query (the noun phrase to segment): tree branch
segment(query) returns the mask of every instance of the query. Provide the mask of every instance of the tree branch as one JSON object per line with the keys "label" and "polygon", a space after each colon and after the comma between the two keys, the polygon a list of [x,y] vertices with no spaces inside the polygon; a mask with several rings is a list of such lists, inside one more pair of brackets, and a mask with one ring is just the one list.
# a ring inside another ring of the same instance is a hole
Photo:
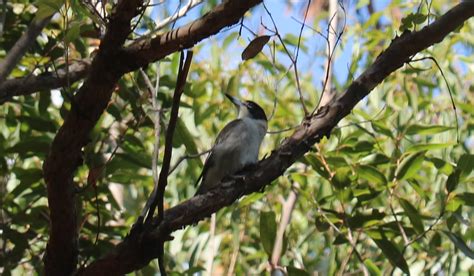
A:
{"label": "tree branch", "polygon": [[293,211],[295,207],[299,194],[297,189],[299,188],[297,183],[292,182],[291,188],[287,200],[284,201],[282,205],[282,213],[275,239],[272,254],[270,261],[271,268],[272,272],[272,276],[274,270],[280,270],[279,264],[284,242],[284,234],[288,225],[289,225]]}
{"label": "tree branch", "polygon": [[20,60],[35,41],[37,36],[41,33],[42,29],[49,23],[53,15],[44,18],[39,20],[35,18],[33,20],[28,27],[28,28],[16,42],[13,46],[7,53],[6,57],[0,62],[0,84],[4,81],[15,67]]}
{"label": "tree branch", "polygon": [[67,85],[68,79],[70,84],[83,79],[87,74],[90,67],[90,62],[86,60],[82,60],[71,64],[67,75],[65,69],[61,69],[56,73],[54,72],[37,76],[31,75],[24,77],[6,80],[0,84],[0,105],[10,100],[15,96],[27,95],[32,94],[38,91],[56,89]]}
{"label": "tree branch", "polygon": [[244,195],[260,191],[277,178],[283,174],[285,170],[305,154],[313,144],[318,142],[325,136],[329,136],[331,131],[343,117],[349,114],[358,102],[366,96],[389,75],[409,61],[410,57],[440,41],[474,15],[474,2],[462,2],[440,17],[433,23],[416,32],[406,32],[399,37],[395,38],[387,49],[379,55],[373,64],[349,86],[347,90],[327,105],[319,109],[317,113],[305,120],[293,134],[283,142],[279,148],[273,151],[269,157],[259,162],[251,171],[247,172],[244,178],[224,180],[222,184],[205,194],[196,196],[186,201],[165,211],[163,220],[160,224],[155,218],[156,228],[129,236],[110,253],[102,258],[94,262],[83,270],[85,275],[93,275],[106,271],[110,274],[124,274],[140,268],[148,264],[156,255],[154,248],[159,243],[164,241],[171,232],[196,223],[222,208],[231,204]]}
{"label": "tree branch", "polygon": [[[237,23],[247,10],[262,2],[262,0],[227,0],[200,18],[180,28],[165,33],[150,40],[137,41],[124,49],[120,49],[120,55],[114,58],[109,60],[110,67],[116,69],[120,69],[122,74],[136,70],[150,63],[161,59],[170,54],[193,46],[200,41],[217,33],[224,28]],[[0,104],[11,99],[12,96],[32,94],[40,90],[54,89],[62,86],[67,78],[58,76],[43,78],[40,76],[26,77],[0,83]],[[77,70],[70,68],[70,83],[80,80],[90,72],[88,66]],[[28,84],[24,83],[26,80]]]}

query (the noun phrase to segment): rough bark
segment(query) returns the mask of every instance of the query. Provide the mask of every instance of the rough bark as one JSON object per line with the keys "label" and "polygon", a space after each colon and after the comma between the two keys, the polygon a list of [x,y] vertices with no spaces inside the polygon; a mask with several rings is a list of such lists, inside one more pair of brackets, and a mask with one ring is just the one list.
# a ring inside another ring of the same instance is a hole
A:
{"label": "rough bark", "polygon": [[110,61],[121,46],[130,32],[130,20],[138,14],[138,10],[143,2],[139,0],[122,0],[117,5],[116,11],[111,17],[107,32],[103,39],[98,53],[91,66],[91,70],[84,83],[73,99],[72,109],[54,139],[48,156],[43,165],[44,176],[47,186],[50,217],[50,236],[48,242],[45,259],[45,275],[70,275],[75,271],[77,263],[77,233],[75,199],[75,193],[73,179],[76,168],[82,163],[82,147],[87,144],[90,131],[94,126],[107,105],[115,85],[121,75],[115,68],[110,66]]}
{"label": "rough bark", "polygon": [[90,65],[89,61],[84,60],[73,63],[70,65],[67,72],[63,69],[59,69],[57,73],[53,72],[48,74],[44,74],[36,76],[34,75],[30,75],[25,77],[10,79],[6,80],[0,84],[0,104],[11,100],[15,96],[27,95],[32,94],[38,91],[56,89],[67,85],[67,83],[74,83],[82,79],[87,75]]}
{"label": "rough bark", "polygon": [[389,47],[376,58],[375,62],[350,85],[347,90],[327,105],[319,109],[317,113],[307,118],[293,134],[277,149],[267,158],[259,162],[257,166],[245,174],[244,178],[224,181],[220,186],[206,194],[196,196],[165,211],[163,221],[158,225],[156,219],[154,227],[134,231],[109,254],[91,264],[81,272],[85,275],[117,275],[127,273],[145,266],[151,260],[156,257],[156,248],[160,241],[167,240],[172,232],[186,226],[195,224],[222,208],[231,204],[244,195],[260,191],[277,178],[283,174],[285,170],[305,154],[313,144],[318,142],[325,136],[329,136],[331,131],[343,117],[347,116],[359,101],[366,96],[389,75],[408,62],[413,55],[441,41],[451,32],[462,25],[465,21],[474,15],[474,2],[463,2],[453,8],[433,23],[416,32],[406,32],[393,40]]}

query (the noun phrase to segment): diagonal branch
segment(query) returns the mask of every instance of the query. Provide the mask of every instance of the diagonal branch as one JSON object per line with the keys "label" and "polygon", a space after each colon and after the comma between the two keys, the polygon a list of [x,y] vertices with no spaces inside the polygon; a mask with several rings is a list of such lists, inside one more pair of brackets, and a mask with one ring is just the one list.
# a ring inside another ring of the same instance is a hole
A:
{"label": "diagonal branch", "polygon": [[15,67],[20,60],[35,41],[37,36],[40,34],[43,29],[50,21],[53,15],[52,15],[42,19],[33,19],[28,28],[16,42],[13,46],[7,53],[6,57],[0,61],[0,84],[4,81]]}
{"label": "diagonal branch", "polygon": [[[152,62],[159,60],[172,53],[185,49],[190,48],[200,41],[211,36],[216,34],[224,28],[232,25],[238,23],[239,19],[250,9],[264,0],[227,0],[200,18],[184,26],[174,30],[169,31],[150,40],[140,40],[125,48],[120,50],[120,55],[113,59],[109,60],[110,68],[116,70],[120,69],[122,74],[136,70]],[[52,76],[45,79],[37,76],[29,79],[28,84],[22,84],[28,77],[5,81],[5,83],[0,83],[0,104],[11,99],[12,96],[32,94],[42,89],[46,90],[58,88],[63,84],[63,77],[59,76]],[[72,83],[81,79],[90,73],[88,66],[77,70],[70,69],[70,74],[74,73],[77,78],[70,77],[70,82]]]}
{"label": "diagonal branch", "polygon": [[389,75],[397,70],[415,54],[441,41],[451,32],[462,25],[465,21],[474,15],[474,2],[462,2],[453,8],[430,25],[416,32],[406,32],[399,37],[395,38],[387,49],[378,56],[374,63],[351,84],[345,92],[341,94],[333,101],[319,109],[317,113],[306,119],[290,137],[266,159],[262,160],[243,178],[226,180],[215,189],[205,194],[194,197],[165,211],[163,220],[160,224],[155,219],[156,229],[129,236],[110,253],[84,269],[84,274],[93,275],[107,270],[110,274],[124,274],[140,268],[148,264],[150,260],[156,257],[156,245],[164,241],[171,232],[196,223],[222,208],[231,204],[244,195],[260,191],[277,178],[283,174],[285,170],[300,158],[316,143],[329,134],[341,119],[348,115],[358,102],[366,96]]}

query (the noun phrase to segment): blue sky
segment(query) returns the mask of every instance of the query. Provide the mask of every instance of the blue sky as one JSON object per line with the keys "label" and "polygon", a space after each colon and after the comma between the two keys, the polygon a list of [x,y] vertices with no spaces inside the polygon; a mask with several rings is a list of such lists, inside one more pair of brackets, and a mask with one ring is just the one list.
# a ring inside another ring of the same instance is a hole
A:
{"label": "blue sky", "polygon": [[[326,61],[320,54],[317,57],[316,53],[324,52],[326,45],[325,40],[306,27],[303,33],[312,39],[305,44],[308,48],[308,54],[300,52],[298,67],[301,72],[311,71],[314,77],[313,80],[317,88],[320,89],[324,73],[323,68]],[[288,10],[286,1],[282,0],[266,0],[266,5],[272,14],[277,24],[278,30],[283,37],[288,34],[298,35],[301,25],[291,17],[298,18],[298,20],[303,21],[303,15],[299,9]],[[353,51],[353,39],[347,37],[343,47],[339,46],[336,58],[334,60],[334,75],[339,81],[344,82],[347,77]],[[246,18],[245,25],[254,31],[260,34],[271,34],[262,28],[260,24],[261,20],[269,27],[272,28],[272,24],[270,19],[266,14],[262,6],[263,5],[259,5],[251,11],[252,15]],[[347,13],[347,25],[350,26],[354,20],[369,18],[366,9],[362,9],[361,15],[356,15],[355,8],[358,1],[346,1],[343,3]],[[229,65],[237,67],[241,61],[240,54],[244,48],[240,45],[235,43],[230,46],[229,53],[235,53],[235,55],[225,57],[232,59]],[[196,7],[185,16],[176,22],[176,27],[183,25],[190,22],[195,19],[200,17],[199,11],[202,7]],[[199,59],[208,59],[211,51],[209,44],[204,43],[202,49],[196,58]],[[384,9],[390,1],[386,0],[374,1],[375,9],[380,10]],[[237,27],[234,26],[232,30],[222,32],[215,37],[216,40],[223,40],[231,32],[238,31]],[[165,4],[170,13],[174,11],[179,7],[179,1],[169,2]],[[242,37],[249,41],[253,39],[253,35],[249,32],[243,29]],[[152,13],[153,18],[160,16],[157,11],[162,9],[163,5],[158,5]],[[285,64],[289,66],[290,62],[287,56],[282,56],[278,59]],[[322,25],[317,29],[324,32],[326,27],[326,22],[321,22]],[[307,1],[296,1],[297,6],[305,6]],[[187,1],[182,0],[180,5],[185,5]]]}

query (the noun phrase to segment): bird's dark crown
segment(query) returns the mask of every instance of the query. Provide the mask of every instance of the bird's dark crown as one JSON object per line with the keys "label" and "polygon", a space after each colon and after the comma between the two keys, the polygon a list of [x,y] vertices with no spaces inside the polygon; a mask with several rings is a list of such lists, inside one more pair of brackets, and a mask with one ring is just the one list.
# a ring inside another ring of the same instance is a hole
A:
{"label": "bird's dark crown", "polygon": [[247,108],[250,115],[253,119],[262,120],[268,121],[265,113],[263,109],[256,103],[252,101],[244,101],[245,105]]}

